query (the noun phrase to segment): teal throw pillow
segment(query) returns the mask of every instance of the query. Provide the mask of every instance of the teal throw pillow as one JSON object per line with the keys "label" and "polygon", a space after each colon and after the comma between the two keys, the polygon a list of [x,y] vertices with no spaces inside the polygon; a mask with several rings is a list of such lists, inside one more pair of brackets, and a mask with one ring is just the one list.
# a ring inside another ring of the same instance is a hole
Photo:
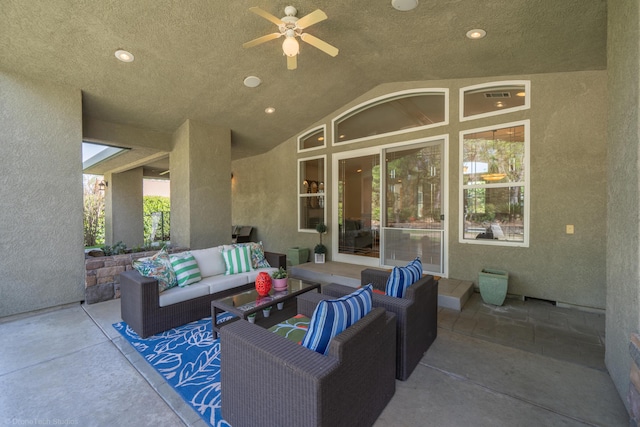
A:
{"label": "teal throw pillow", "polygon": [[171,288],[177,286],[178,282],[170,260],[165,248],[163,247],[160,251],[151,257],[142,258],[132,261],[132,266],[143,276],[156,279],[158,282],[159,293]]}
{"label": "teal throw pillow", "polygon": [[199,267],[193,255],[189,252],[185,252],[169,256],[172,266],[177,278],[178,286],[183,287],[198,282],[202,279]]}
{"label": "teal throw pillow", "polygon": [[253,269],[266,268],[271,267],[265,257],[263,246],[262,242],[249,242],[245,243],[239,243],[232,245],[235,247],[242,247],[246,246],[250,248],[251,260]]}
{"label": "teal throw pillow", "polygon": [[229,275],[246,272],[250,272],[252,269],[250,249],[247,245],[242,247],[237,247],[233,249],[224,251],[222,253],[226,266],[225,274]]}

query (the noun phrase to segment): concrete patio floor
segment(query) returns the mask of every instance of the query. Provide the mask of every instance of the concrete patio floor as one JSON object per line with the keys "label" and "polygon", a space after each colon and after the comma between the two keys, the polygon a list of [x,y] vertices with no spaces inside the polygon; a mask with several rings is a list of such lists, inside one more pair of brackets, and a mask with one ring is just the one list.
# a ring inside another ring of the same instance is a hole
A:
{"label": "concrete patio floor", "polygon": [[[626,410],[604,366],[604,315],[557,307],[544,302],[509,300],[501,308],[484,304],[478,294],[474,294],[460,312],[440,307],[438,337],[407,382],[398,381],[395,395],[376,423],[376,427],[405,426],[629,426],[629,419]],[[73,305],[58,309],[0,320],[0,333],[4,342],[0,358],[0,414],[5,425],[24,425],[61,424],[87,426],[168,426],[179,425],[202,426],[206,425],[110,325],[120,320],[119,299],[92,305]],[[257,414],[256,427],[261,425]]]}

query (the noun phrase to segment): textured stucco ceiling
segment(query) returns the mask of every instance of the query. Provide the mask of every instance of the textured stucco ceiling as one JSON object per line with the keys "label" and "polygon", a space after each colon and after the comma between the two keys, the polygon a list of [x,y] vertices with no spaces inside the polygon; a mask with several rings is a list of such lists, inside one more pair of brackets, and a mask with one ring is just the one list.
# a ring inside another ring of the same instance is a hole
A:
{"label": "textured stucco ceiling", "polygon": [[[0,69],[36,79],[52,81],[82,89],[84,117],[171,133],[189,118],[232,129],[232,158],[241,158],[269,150],[326,115],[379,84],[390,82],[606,69],[606,0],[421,0],[417,10],[402,13],[393,9],[390,0],[360,1],[299,0],[294,2],[191,0],[0,0]],[[289,3],[298,8],[298,18],[321,8],[329,17],[306,31],[341,49],[335,59],[303,42],[297,70],[288,71],[281,50],[281,39],[243,50],[242,43],[277,30],[275,25],[247,10],[256,5],[280,18]],[[137,59],[128,64],[117,61],[113,54],[118,47],[131,51]],[[473,28],[485,28],[488,37],[477,41],[468,40],[464,33]],[[264,83],[252,90],[243,85],[244,77],[256,74]],[[267,105],[277,108],[274,116],[263,113]]]}

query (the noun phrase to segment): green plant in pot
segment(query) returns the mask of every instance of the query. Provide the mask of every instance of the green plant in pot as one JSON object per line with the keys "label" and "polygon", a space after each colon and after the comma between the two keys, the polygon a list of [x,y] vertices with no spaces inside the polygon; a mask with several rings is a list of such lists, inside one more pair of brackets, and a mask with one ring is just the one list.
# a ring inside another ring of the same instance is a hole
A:
{"label": "green plant in pot", "polygon": [[327,251],[326,246],[322,242],[322,235],[327,232],[327,227],[324,223],[320,223],[316,226],[316,230],[319,234],[320,243],[314,247],[315,261],[317,263],[325,263],[325,255]]}
{"label": "green plant in pot", "polygon": [[278,267],[280,268],[272,273],[272,284],[275,291],[282,291],[286,290],[288,286],[288,282],[287,278],[289,273],[282,267]]}

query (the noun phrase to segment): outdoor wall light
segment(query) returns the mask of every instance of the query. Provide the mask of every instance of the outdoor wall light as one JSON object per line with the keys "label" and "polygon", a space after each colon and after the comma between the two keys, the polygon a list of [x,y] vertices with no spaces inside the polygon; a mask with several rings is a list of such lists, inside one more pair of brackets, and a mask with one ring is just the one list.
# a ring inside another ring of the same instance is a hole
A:
{"label": "outdoor wall light", "polygon": [[103,180],[98,185],[98,190],[104,192],[108,187],[108,182],[107,182]]}

